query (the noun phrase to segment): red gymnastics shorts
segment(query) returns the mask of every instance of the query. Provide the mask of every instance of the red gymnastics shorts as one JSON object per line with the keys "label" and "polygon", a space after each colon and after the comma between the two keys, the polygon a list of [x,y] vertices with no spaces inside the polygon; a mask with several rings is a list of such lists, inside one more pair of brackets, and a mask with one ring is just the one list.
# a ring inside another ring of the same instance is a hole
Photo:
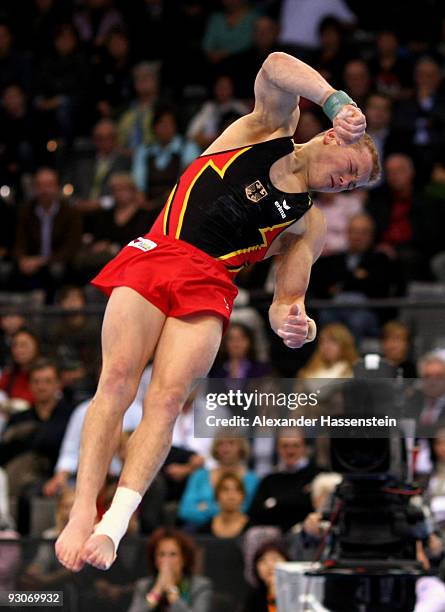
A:
{"label": "red gymnastics shorts", "polygon": [[177,317],[200,313],[219,314],[223,319],[224,332],[228,325],[237,291],[224,265],[197,248],[181,240],[177,240],[167,236],[147,234],[130,242],[114,259],[109,262],[90,283],[109,296],[114,288],[124,286],[133,289],[168,316]]}

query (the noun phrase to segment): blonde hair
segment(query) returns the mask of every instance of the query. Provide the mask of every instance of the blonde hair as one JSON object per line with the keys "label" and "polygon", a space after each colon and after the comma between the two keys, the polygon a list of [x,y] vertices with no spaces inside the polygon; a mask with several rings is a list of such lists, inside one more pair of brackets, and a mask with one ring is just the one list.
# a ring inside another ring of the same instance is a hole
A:
{"label": "blonde hair", "polygon": [[[354,338],[348,328],[342,324],[338,323],[325,325],[320,332],[319,337],[329,335],[340,347],[340,352],[339,361],[345,361],[351,368],[359,358],[356,348]],[[304,368],[299,371],[298,377],[309,378],[317,371],[321,369],[326,365],[319,346],[318,345],[315,351]]]}
{"label": "blonde hair", "polygon": [[360,149],[365,148],[370,152],[372,160],[372,167],[370,175],[368,182],[368,185],[373,185],[380,179],[382,170],[380,161],[379,154],[374,141],[369,135],[370,134],[365,133],[359,140],[359,141],[351,146],[356,149]]}
{"label": "blonde hair", "polygon": [[219,434],[214,439],[212,443],[211,450],[211,456],[217,461],[219,461],[218,452],[218,448],[221,442],[228,440],[236,440],[239,445],[239,457],[240,461],[245,461],[248,459],[250,452],[250,447],[249,442],[245,438],[235,437],[231,437],[227,435]]}

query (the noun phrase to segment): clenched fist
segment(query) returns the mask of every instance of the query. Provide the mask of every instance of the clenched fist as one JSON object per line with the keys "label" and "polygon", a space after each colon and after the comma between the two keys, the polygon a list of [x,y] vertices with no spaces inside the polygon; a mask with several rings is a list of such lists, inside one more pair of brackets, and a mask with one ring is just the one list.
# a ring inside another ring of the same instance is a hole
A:
{"label": "clenched fist", "polygon": [[293,349],[299,348],[304,344],[313,340],[316,334],[316,326],[314,321],[308,317],[301,306],[297,304],[287,305],[289,304],[279,304],[275,303],[271,305],[269,315],[272,328],[283,341],[286,346]]}
{"label": "clenched fist", "polygon": [[333,120],[333,126],[337,142],[340,145],[350,145],[356,143],[364,134],[367,126],[365,116],[360,109],[353,105],[349,104],[343,107]]}

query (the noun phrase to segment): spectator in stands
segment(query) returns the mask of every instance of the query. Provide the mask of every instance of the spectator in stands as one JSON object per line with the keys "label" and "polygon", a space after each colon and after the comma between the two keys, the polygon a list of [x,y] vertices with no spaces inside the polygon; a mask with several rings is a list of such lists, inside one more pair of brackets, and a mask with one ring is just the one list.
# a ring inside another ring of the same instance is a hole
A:
{"label": "spectator in stands", "polygon": [[78,208],[84,212],[91,212],[109,205],[110,187],[110,178],[116,173],[130,171],[131,161],[128,156],[124,156],[119,150],[117,140],[117,129],[115,123],[108,119],[102,119],[93,127],[92,138],[94,146],[94,158],[86,157],[79,160],[66,169],[66,180],[73,184],[73,192]]}
{"label": "spectator in stands", "polygon": [[84,236],[84,249],[76,255],[75,266],[80,276],[80,282],[86,282],[96,274],[102,266],[113,258],[121,248],[137,237],[145,235],[149,229],[156,216],[140,209],[140,197],[130,173],[117,172],[110,178],[109,183],[113,206],[110,208],[98,210],[90,215],[88,231]]}
{"label": "spectator in stands", "polygon": [[54,50],[50,56],[43,58],[35,73],[35,87],[36,93],[35,104],[39,113],[38,120],[44,124],[45,133],[49,138],[64,139],[68,144],[72,142],[78,130],[85,128],[82,124],[83,114],[86,110],[84,103],[85,93],[87,89],[89,66],[86,58],[81,52],[76,31],[72,23],[58,25],[54,37]]}
{"label": "spectator in stands", "polygon": [[152,141],[153,136],[152,129],[152,120],[154,107],[158,99],[159,83],[158,70],[154,65],[146,62],[143,62],[134,67],[133,74],[134,87],[136,94],[136,98],[129,104],[127,109],[121,114],[118,124],[118,135],[119,143],[126,151],[133,151],[141,145],[145,145]]}
{"label": "spectator in stands", "polygon": [[[55,355],[60,366],[65,395],[69,394],[71,404],[76,405],[91,395],[94,386],[95,374],[98,368],[100,355],[98,347],[98,340],[100,332],[99,318],[93,315],[89,316],[81,312],[69,316],[63,315],[49,333],[49,341],[51,348],[51,353]],[[83,288],[72,286],[63,286],[58,294],[57,303],[64,310],[83,310],[86,305],[86,298]]]}
{"label": "spectator in stands", "polygon": [[223,339],[217,364],[212,370],[211,376],[214,378],[223,378],[227,379],[230,386],[230,379],[242,379],[246,380],[254,378],[260,378],[270,373],[271,369],[269,364],[259,362],[255,342],[255,336],[253,330],[248,326],[242,323],[231,323]]}
{"label": "spectator in stands", "polygon": [[39,288],[47,290],[47,299],[51,299],[56,284],[60,283],[65,276],[74,256],[81,244],[82,223],[78,212],[60,198],[60,189],[58,175],[54,170],[47,168],[41,168],[35,173],[33,182],[34,192],[34,199],[22,209],[19,218],[14,251],[18,269],[18,273],[15,281],[16,287],[20,290],[26,290]]}
{"label": "spectator in stands", "polygon": [[[381,160],[386,159],[389,154],[409,148],[406,142],[404,143],[402,137],[394,132],[392,125],[393,116],[392,109],[392,101],[387,95],[380,93],[372,93],[367,98],[364,110],[367,122],[367,132],[373,138],[379,153]],[[381,185],[383,178],[383,172],[382,176],[378,182],[373,185],[371,189]]]}
{"label": "spectator in stands", "polygon": [[286,46],[298,57],[309,59],[311,52],[320,46],[319,31],[321,22],[328,17],[333,17],[346,26],[352,26],[356,20],[354,13],[349,8],[344,0],[284,0],[281,6],[280,19],[280,33],[279,40],[281,44]]}
{"label": "spectator in stands", "polygon": [[213,100],[206,102],[198,112],[191,120],[187,130],[187,138],[194,141],[202,150],[206,149],[219,133],[221,120],[228,113],[234,113],[239,116],[243,116],[249,111],[245,104],[234,97],[234,86],[232,78],[226,75],[222,75],[217,78],[214,84],[213,93]]}
{"label": "spectator in stands", "polygon": [[231,438],[220,435],[214,439],[212,451],[212,455],[218,464],[212,469],[201,468],[193,473],[188,480],[185,491],[179,506],[179,518],[187,523],[191,528],[199,526],[213,518],[218,512],[218,505],[215,498],[215,487],[216,483],[222,475],[228,472],[234,472],[242,479],[246,492],[246,496],[243,506],[243,511],[247,511],[252,501],[258,482],[256,474],[246,469],[246,463],[249,451],[248,441],[243,438]]}
{"label": "spectator in stands", "polygon": [[48,478],[54,468],[64,433],[71,411],[71,407],[61,396],[61,384],[59,371],[57,365],[48,359],[39,358],[30,369],[30,385],[34,400],[32,407],[25,411],[15,414],[10,418],[3,435],[0,447],[0,464],[5,467],[8,474],[11,496],[16,497],[26,485],[35,484]]}
{"label": "spectator in stands", "polygon": [[212,612],[212,584],[208,578],[194,574],[194,570],[196,555],[196,549],[192,540],[178,530],[165,528],[159,528],[152,535],[148,543],[147,549],[149,565],[149,578],[144,578],[137,582],[132,602],[128,612],[144,612],[148,609],[188,612]]}
{"label": "spectator in stands", "polygon": [[104,44],[107,36],[112,28],[123,25],[123,20],[121,15],[114,5],[113,0],[86,0],[78,10],[74,16],[74,23],[78,31],[80,38],[83,42],[95,47],[99,47]]}
{"label": "spectator in stands", "polygon": [[22,327],[15,332],[11,337],[10,358],[10,362],[3,371],[0,377],[0,390],[4,392],[8,400],[23,400],[28,406],[32,404],[33,398],[30,386],[30,368],[33,363],[40,353],[40,339],[36,333],[26,327]]}
{"label": "spectator in stands", "polygon": [[8,85],[15,83],[19,84],[25,91],[29,91],[30,81],[30,65],[25,55],[14,47],[14,38],[10,26],[3,20],[0,24],[0,92]]}
{"label": "spectator in stands", "polygon": [[253,86],[255,78],[267,56],[272,52],[281,50],[278,40],[278,35],[279,31],[277,21],[266,15],[262,15],[257,17],[254,23],[253,38],[253,43],[251,47],[241,52],[236,53],[230,56],[225,60],[224,65],[225,70],[234,80],[235,89],[241,99],[253,100]]}
{"label": "spectator in stands", "polygon": [[318,29],[319,35],[320,47],[312,53],[311,61],[311,65],[321,73],[327,81],[335,86],[340,84],[343,68],[350,56],[350,52],[345,42],[345,32],[342,23],[336,18],[332,16],[327,16],[321,22]]}
{"label": "spectator in stands", "polygon": [[276,574],[275,570],[278,563],[289,561],[289,557],[287,551],[281,542],[277,541],[270,541],[263,544],[257,551],[254,557],[254,574],[259,587],[251,590],[242,609],[243,612],[273,612],[277,610],[276,593]]}
{"label": "spectator in stands", "polygon": [[[443,427],[445,422],[445,359],[440,351],[433,351],[424,355],[418,360],[417,367],[418,373],[421,380],[421,386],[407,402],[407,413],[413,415],[418,425],[425,433],[435,432],[437,428]],[[416,463],[416,471],[420,474],[430,474],[432,467],[430,448],[428,441],[422,438],[419,442],[420,448]]]}
{"label": "spectator in stands", "polygon": [[130,100],[132,91],[131,72],[132,61],[130,42],[127,32],[119,27],[115,27],[107,35],[104,46],[98,57],[97,63],[93,68],[92,81],[97,111],[102,118],[109,118],[115,113],[120,111]]}
{"label": "spectator in stands", "polygon": [[16,230],[16,212],[15,208],[0,197],[0,217],[1,221],[0,228],[0,287],[4,288],[5,284],[7,290],[9,287],[9,280],[12,268],[12,254],[14,243],[14,238]]}
{"label": "spectator in stands", "polygon": [[215,497],[219,507],[219,512],[214,516],[210,522],[203,525],[199,528],[198,533],[203,534],[209,534],[219,538],[234,538],[239,536],[245,532],[249,526],[249,517],[242,511],[242,507],[245,497],[245,490],[243,482],[237,474],[228,472],[222,475],[215,486]]}
{"label": "spectator in stands", "polygon": [[321,329],[317,346],[313,354],[306,365],[298,372],[297,378],[309,380],[313,378],[348,378],[352,377],[354,365],[358,359],[358,355],[355,344],[355,340],[348,328],[339,323],[333,323],[327,325]]}
{"label": "spectator in stands", "polygon": [[288,531],[296,522],[303,521],[312,508],[309,490],[309,486],[319,470],[309,457],[309,452],[302,433],[297,430],[281,430],[279,434],[277,445],[279,464],[276,471],[264,477],[260,482],[249,512],[252,522],[257,525],[276,525],[284,532]]}
{"label": "spectator in stands", "polygon": [[13,306],[11,306],[7,309],[5,309],[4,313],[0,318],[0,368],[3,369],[7,365],[10,358],[10,350],[14,334],[21,328],[26,326],[26,320],[24,316],[15,312]]}
{"label": "spectator in stands", "polygon": [[394,120],[395,128],[402,133],[411,146],[414,157],[419,180],[422,184],[429,177],[435,157],[444,146],[445,140],[445,112],[444,95],[441,89],[442,81],[442,76],[440,67],[436,60],[430,57],[423,57],[417,61],[414,71],[414,93],[406,100],[401,102]]}
{"label": "spectator in stands", "polygon": [[410,331],[407,325],[398,321],[390,321],[383,326],[381,333],[381,346],[383,357],[400,371],[405,378],[415,378],[417,374],[415,363],[410,358]]}
{"label": "spectator in stands", "polygon": [[423,228],[422,215],[423,204],[415,188],[416,169],[412,160],[409,156],[401,153],[393,153],[386,158],[384,165],[386,181],[382,186],[370,192],[367,209],[375,221],[376,227],[376,239],[380,251],[384,251],[391,258],[398,256],[403,266],[406,280],[422,277],[424,263],[416,248],[425,238],[418,232]]}
{"label": "spectator in stands", "polygon": [[[74,500],[74,489],[70,488],[65,488],[59,496],[55,510],[55,522],[54,526],[45,530],[40,537],[45,540],[50,540],[50,542],[45,542],[40,544],[34,557],[28,566],[25,568],[20,580],[20,584],[21,588],[29,590],[53,589],[64,590],[64,586],[70,581],[70,572],[60,565],[56,558],[53,545],[51,541],[56,539],[67,523]],[[69,594],[65,591],[65,597]]]}
{"label": "spectator in stands", "polygon": [[431,509],[435,524],[444,534],[445,530],[445,508],[444,504],[445,496],[445,429],[441,427],[436,430],[434,438],[431,441],[431,454],[432,470],[429,476],[428,484],[425,492],[427,501]]}
{"label": "spectator in stands", "polygon": [[52,46],[57,25],[61,23],[67,23],[70,18],[69,8],[64,3],[56,2],[56,0],[35,0],[28,6],[20,6],[20,33],[22,37],[31,50],[33,55],[38,61],[43,57],[51,54]]}
{"label": "spectator in stands", "polygon": [[203,43],[203,48],[206,53],[208,61],[212,64],[216,65],[220,64],[231,55],[246,50],[252,46],[254,24],[257,16],[256,11],[251,8],[247,0],[222,0],[222,11],[214,12],[210,16],[204,36]]}
{"label": "spectator in stands", "polygon": [[40,151],[39,146],[39,131],[37,127],[36,116],[24,91],[19,85],[11,84],[3,90],[1,98],[0,123],[0,181],[13,189],[14,195],[20,197],[22,190],[21,179],[23,174],[33,172],[37,157]]}
{"label": "spectator in stands", "polygon": [[349,327],[357,338],[367,337],[374,337],[378,335],[378,322],[377,315],[365,306],[368,298],[380,298],[389,297],[396,292],[398,282],[395,266],[386,254],[377,250],[374,245],[374,220],[367,214],[361,213],[350,218],[348,229],[348,245],[346,250],[338,254],[321,258],[314,268],[312,278],[312,290],[314,295],[321,298],[332,298],[337,301],[356,303],[364,303],[363,309],[350,309],[344,308],[333,311],[324,310],[320,314],[319,320],[321,325],[340,321]]}
{"label": "spectator in stands", "polygon": [[367,63],[361,59],[352,59],[345,64],[342,75],[343,83],[343,87],[360,108],[364,108],[365,106],[366,100],[370,93],[373,85],[371,75]]}
{"label": "spectator in stands", "polygon": [[322,256],[326,256],[338,254],[347,250],[348,244],[348,229],[351,219],[362,212],[364,203],[365,195],[364,191],[359,189],[349,193],[345,192],[333,193],[325,192],[323,193],[319,192],[315,193],[313,197],[315,205],[322,210],[326,220],[327,228],[326,240],[323,249]]}
{"label": "spectator in stands", "polygon": [[149,228],[154,220],[154,214],[160,211],[181,174],[190,163],[201,153],[197,145],[179,134],[178,129],[176,112],[173,108],[164,105],[157,108],[153,115],[152,121],[153,141],[147,145],[141,145],[136,149],[133,161],[133,173],[137,186],[146,196],[146,206],[153,214],[150,218],[146,215]]}
{"label": "spectator in stands", "polygon": [[400,53],[398,36],[396,32],[392,30],[384,29],[377,32],[376,43],[376,53],[369,63],[371,73],[373,77],[377,91],[395,101],[407,96],[410,92],[410,88],[412,83],[412,65],[408,58]]}

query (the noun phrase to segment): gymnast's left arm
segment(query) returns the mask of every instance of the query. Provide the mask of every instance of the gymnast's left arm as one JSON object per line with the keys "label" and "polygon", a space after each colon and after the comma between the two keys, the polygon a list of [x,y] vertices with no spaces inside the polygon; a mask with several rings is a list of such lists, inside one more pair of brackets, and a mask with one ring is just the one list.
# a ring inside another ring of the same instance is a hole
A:
{"label": "gymnast's left arm", "polygon": [[304,216],[306,226],[304,233],[300,236],[290,234],[282,237],[283,243],[282,253],[276,257],[276,273],[274,298],[269,310],[269,318],[271,326],[277,335],[281,337],[285,345],[291,348],[299,348],[307,342],[314,340],[316,333],[316,323],[306,315],[305,304],[305,295],[308,287],[312,265],[318,258],[324,245],[326,233],[326,223],[322,212],[314,207]]}

